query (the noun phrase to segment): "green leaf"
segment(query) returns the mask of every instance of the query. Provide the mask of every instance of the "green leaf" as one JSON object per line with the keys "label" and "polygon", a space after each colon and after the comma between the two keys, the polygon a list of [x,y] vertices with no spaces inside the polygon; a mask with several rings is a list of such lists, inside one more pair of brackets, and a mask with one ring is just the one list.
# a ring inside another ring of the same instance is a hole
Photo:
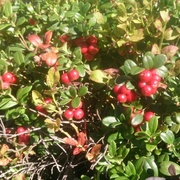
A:
{"label": "green leaf", "polygon": [[147,55],[146,54],[143,58],[142,63],[143,63],[143,67],[146,69],[150,69],[153,68],[154,64],[153,58],[151,56]]}
{"label": "green leaf", "polygon": [[12,7],[11,2],[7,1],[6,1],[4,5],[4,10],[5,16],[9,17],[12,16]]}
{"label": "green leaf", "polygon": [[38,91],[34,90],[32,92],[32,99],[35,105],[35,106],[40,105],[42,105],[44,102],[44,98],[43,97]]}
{"label": "green leaf", "polygon": [[26,20],[26,18],[25,17],[21,17],[17,20],[16,25],[17,26],[19,26],[23,24]]}
{"label": "green leaf", "polygon": [[173,144],[173,143],[175,139],[175,137],[172,131],[168,130],[166,132],[162,132],[160,135],[160,137],[165,143],[169,144]]}
{"label": "green leaf", "polygon": [[125,169],[125,171],[128,176],[135,175],[136,174],[136,170],[132,162],[130,161],[128,161],[128,163]]}
{"label": "green leaf", "polygon": [[154,160],[154,159],[149,158],[151,157],[147,157],[144,162],[144,167],[147,173],[151,176],[158,176],[158,169],[157,165]]}
{"label": "green leaf", "polygon": [[28,97],[30,90],[31,92],[32,86],[25,86],[27,87],[19,88],[17,92],[16,97],[18,101],[23,102],[25,99],[26,98]]}
{"label": "green leaf", "polygon": [[103,119],[102,121],[103,125],[104,125],[108,127],[109,126],[114,123],[118,122],[116,118],[113,116],[108,116],[104,118]]}
{"label": "green leaf", "polygon": [[79,95],[77,96],[83,96],[87,94],[88,90],[89,89],[85,86],[81,86],[78,90],[77,94]]}
{"label": "green leaf", "polygon": [[78,70],[80,77],[84,77],[86,75],[86,71],[85,70],[84,65],[81,64],[77,66],[76,69]]}
{"label": "green leaf", "polygon": [[19,103],[18,102],[10,98],[3,98],[0,102],[0,110],[5,110],[15,106]]}
{"label": "green leaf", "polygon": [[99,12],[95,12],[94,14],[94,18],[95,17],[98,24],[104,24],[105,22],[104,16]]}
{"label": "green leaf", "polygon": [[73,108],[77,108],[79,105],[81,101],[81,98],[79,97],[75,97],[73,100],[72,98],[71,105]]}
{"label": "green leaf", "polygon": [[56,86],[59,82],[60,78],[60,74],[58,70],[53,67],[51,67],[48,71],[47,77],[46,78],[46,82],[49,87],[52,88],[56,87]]}
{"label": "green leaf", "polygon": [[11,26],[11,24],[1,24],[0,26],[0,30],[2,30],[9,26]]}
{"label": "green leaf", "polygon": [[72,101],[70,100],[72,99],[66,98],[68,99],[64,99],[60,101],[59,105],[63,105],[62,106],[67,104]]}
{"label": "green leaf", "polygon": [[105,83],[107,81],[107,77],[106,73],[101,70],[95,70],[91,72],[89,78],[91,80],[97,83]]}
{"label": "green leaf", "polygon": [[143,121],[143,115],[141,114],[136,114],[131,121],[131,124],[134,126],[140,125]]}
{"label": "green leaf", "polygon": [[156,55],[153,59],[154,63],[152,64],[154,64],[153,68],[159,68],[165,64],[167,60],[167,57],[163,54],[160,54]]}
{"label": "green leaf", "polygon": [[117,149],[115,141],[111,141],[108,147],[109,152],[110,156],[115,156],[116,155],[116,151]]}
{"label": "green leaf", "polygon": [[158,118],[156,117],[152,117],[148,123],[147,121],[149,131],[153,134],[154,133],[156,132],[158,125]]}
{"label": "green leaf", "polygon": [[160,163],[160,169],[159,169],[161,173],[167,176],[171,176],[171,175],[168,170],[168,168],[172,165],[173,165],[176,171],[176,174],[179,175],[180,173],[180,166],[174,162],[170,161],[164,161]]}
{"label": "green leaf", "polygon": [[144,68],[141,68],[137,66],[136,66],[132,68],[130,72],[131,75],[135,75],[139,74],[143,69],[144,71]]}
{"label": "green leaf", "polygon": [[14,59],[17,65],[19,66],[24,63],[24,56],[21,51],[18,51],[14,53]]}
{"label": "green leaf", "polygon": [[158,75],[160,75],[162,77],[166,77],[167,76],[169,72],[166,66],[161,66],[160,68],[156,69]]}
{"label": "green leaf", "polygon": [[81,8],[80,7],[80,12],[82,15],[86,15],[86,14],[90,8],[91,6],[91,4],[87,2],[88,3],[83,4]]}
{"label": "green leaf", "polygon": [[129,60],[126,60],[124,64],[121,68],[123,68],[123,70],[126,74],[130,74],[132,69],[132,68],[137,67],[137,65],[134,61],[127,59]]}
{"label": "green leaf", "polygon": [[69,90],[70,95],[74,98],[76,97],[77,93],[76,89],[74,88],[76,87],[71,86]]}
{"label": "green leaf", "polygon": [[150,143],[146,143],[146,147],[147,151],[152,152],[157,146],[157,144]]}
{"label": "green leaf", "polygon": [[93,17],[89,20],[88,25],[90,27],[91,27],[95,26],[96,22],[96,19],[97,18]]}

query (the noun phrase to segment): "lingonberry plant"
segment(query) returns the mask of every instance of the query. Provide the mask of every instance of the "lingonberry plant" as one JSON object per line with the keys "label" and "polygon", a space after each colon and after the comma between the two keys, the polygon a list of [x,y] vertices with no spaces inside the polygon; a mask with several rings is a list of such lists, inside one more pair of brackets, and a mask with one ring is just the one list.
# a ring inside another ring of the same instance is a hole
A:
{"label": "lingonberry plant", "polygon": [[0,179],[14,180],[35,179],[49,179],[118,180],[173,179],[179,179],[180,171],[180,80],[180,30],[179,25],[180,13],[180,2],[176,0],[106,0],[100,1],[74,0],[35,0],[31,1],[9,0],[0,2],[0,141]]}

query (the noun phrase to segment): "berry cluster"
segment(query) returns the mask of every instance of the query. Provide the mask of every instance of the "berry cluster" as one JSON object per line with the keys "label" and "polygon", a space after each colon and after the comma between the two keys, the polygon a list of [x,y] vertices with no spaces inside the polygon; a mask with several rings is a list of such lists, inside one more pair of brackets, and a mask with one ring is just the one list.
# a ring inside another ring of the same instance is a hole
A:
{"label": "berry cluster", "polygon": [[17,76],[12,72],[6,72],[1,76],[0,77],[0,85],[1,89],[5,90],[9,88],[11,84],[16,84],[17,82]]}
{"label": "berry cluster", "polygon": [[80,76],[78,71],[75,69],[73,69],[68,72],[63,73],[61,76],[61,78],[60,78],[62,83],[68,85],[72,83],[70,82],[77,81],[75,80],[79,79]]}
{"label": "berry cluster", "polygon": [[115,85],[113,89],[113,91],[116,95],[116,98],[118,102],[123,103],[133,102],[137,100],[138,98],[138,94],[133,90],[127,88],[125,84],[121,85]]}
{"label": "berry cluster", "polygon": [[84,112],[82,108],[83,104],[84,103],[80,102],[79,106],[76,108],[71,107],[71,106],[67,109],[64,111],[63,116],[65,118],[68,120],[70,120],[74,118],[76,120],[81,120],[84,116]]}
{"label": "berry cluster", "polygon": [[147,97],[152,95],[157,93],[157,89],[159,86],[161,81],[161,77],[156,73],[156,69],[152,69],[150,70],[146,69],[141,72],[140,72],[138,76],[139,78],[138,86],[140,90],[142,95]]}
{"label": "berry cluster", "polygon": [[81,48],[81,52],[83,55],[84,59],[88,61],[92,61],[97,53],[99,52],[99,49],[97,43],[97,38],[95,36],[91,35],[87,36],[89,37],[83,37],[85,36],[80,37],[75,40],[75,44]]}
{"label": "berry cluster", "polygon": [[18,139],[17,140],[19,144],[28,144],[30,141],[30,134],[28,133],[23,133],[28,130],[27,128],[20,126],[18,127],[17,127],[16,131],[18,135]]}
{"label": "berry cluster", "polygon": [[36,110],[44,114],[47,114],[47,111],[45,107],[46,105],[52,103],[53,102],[51,98],[48,97],[44,99],[44,104],[37,105],[35,108]]}

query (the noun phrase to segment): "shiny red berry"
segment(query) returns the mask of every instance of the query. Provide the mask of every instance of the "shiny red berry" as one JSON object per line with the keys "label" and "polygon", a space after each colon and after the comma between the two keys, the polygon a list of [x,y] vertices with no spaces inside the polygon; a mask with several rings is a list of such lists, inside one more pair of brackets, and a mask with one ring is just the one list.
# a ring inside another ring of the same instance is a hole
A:
{"label": "shiny red berry", "polygon": [[139,77],[140,81],[142,81],[147,82],[151,80],[152,74],[150,70],[145,69],[145,71],[144,69],[141,73],[140,71]]}
{"label": "shiny red berry", "polygon": [[144,120],[148,122],[148,120],[149,122],[151,118],[155,116],[154,112],[150,111],[146,111],[148,112],[145,112],[143,118],[144,116]]}
{"label": "shiny red berry", "polygon": [[62,77],[60,78],[62,83],[68,85],[70,84],[70,79],[69,81],[68,73],[64,73],[60,76]]}
{"label": "shiny red berry", "polygon": [[81,120],[84,116],[84,112],[81,108],[77,108],[76,110],[75,108],[74,114],[74,118],[77,120]]}
{"label": "shiny red berry", "polygon": [[78,71],[75,69],[73,69],[68,72],[68,77],[71,82],[76,80],[79,79],[80,76]]}

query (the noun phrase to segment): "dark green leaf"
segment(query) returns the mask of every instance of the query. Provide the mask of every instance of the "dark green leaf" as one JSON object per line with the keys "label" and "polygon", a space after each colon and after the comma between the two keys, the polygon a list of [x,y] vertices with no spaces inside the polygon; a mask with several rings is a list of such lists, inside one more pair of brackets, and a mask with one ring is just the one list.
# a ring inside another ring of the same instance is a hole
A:
{"label": "dark green leaf", "polygon": [[76,97],[77,93],[76,89],[72,86],[71,87],[69,90],[70,94],[74,99]]}
{"label": "dark green leaf", "polygon": [[77,94],[79,95],[77,96],[83,96],[87,94],[88,90],[89,89],[85,86],[81,86],[78,90]]}
{"label": "dark green leaf", "polygon": [[20,66],[23,62],[24,64],[24,56],[21,51],[18,51],[14,53],[14,59],[17,65]]}
{"label": "dark green leaf", "polygon": [[149,130],[152,134],[156,132],[158,125],[158,118],[156,117],[152,117],[148,123],[148,128]]}
{"label": "dark green leaf", "polygon": [[27,98],[29,94],[30,90],[31,92],[32,86],[28,86],[18,89],[16,96],[17,100],[21,102],[25,100],[25,98]]}
{"label": "dark green leaf", "polygon": [[140,73],[144,68],[141,68],[137,66],[134,67],[133,66],[130,72],[131,75],[136,75]]}
{"label": "dark green leaf", "polygon": [[131,69],[134,67],[137,67],[137,65],[134,61],[130,60],[126,60],[124,64],[124,66],[120,67],[124,69],[123,70],[126,74],[130,74],[131,73]]}
{"label": "dark green leaf", "polygon": [[143,62],[143,67],[146,69],[150,69],[154,66],[154,62],[152,57],[148,55],[147,55],[143,57],[143,61],[142,64]]}
{"label": "dark green leaf", "polygon": [[83,4],[80,9],[80,11],[82,15],[86,15],[86,14],[90,8],[91,6],[91,4],[87,2],[88,3]]}
{"label": "dark green leaf", "polygon": [[165,64],[167,60],[167,57],[163,54],[160,54],[156,55],[153,59],[154,63],[152,64],[154,64],[153,68],[159,68]]}

